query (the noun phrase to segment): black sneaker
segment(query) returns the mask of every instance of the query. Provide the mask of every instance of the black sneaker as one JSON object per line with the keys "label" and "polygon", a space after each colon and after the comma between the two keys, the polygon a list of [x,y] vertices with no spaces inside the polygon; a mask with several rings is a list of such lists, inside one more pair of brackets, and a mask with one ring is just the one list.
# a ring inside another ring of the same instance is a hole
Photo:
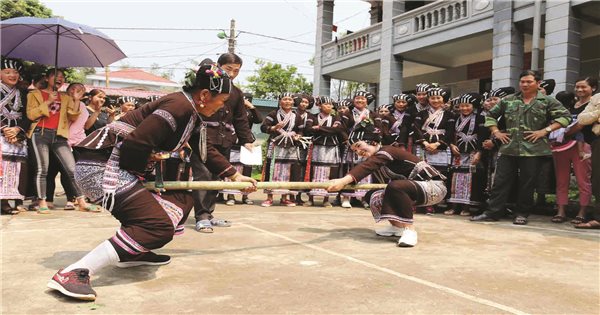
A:
{"label": "black sneaker", "polygon": [[89,270],[81,268],[62,273],[62,269],[57,272],[48,283],[47,287],[58,291],[65,295],[78,299],[92,301],[96,299],[97,294],[92,288],[90,282]]}
{"label": "black sneaker", "polygon": [[171,259],[169,255],[159,255],[150,251],[145,253],[140,254],[132,258],[127,260],[119,261],[115,266],[122,268],[126,268],[138,266],[151,265],[149,266],[164,265],[170,263]]}

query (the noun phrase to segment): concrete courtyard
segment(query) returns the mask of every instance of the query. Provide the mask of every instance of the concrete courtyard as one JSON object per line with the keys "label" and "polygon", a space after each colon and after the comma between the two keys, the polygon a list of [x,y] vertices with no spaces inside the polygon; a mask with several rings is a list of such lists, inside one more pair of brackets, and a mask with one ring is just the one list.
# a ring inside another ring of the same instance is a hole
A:
{"label": "concrete courtyard", "polygon": [[13,216],[2,216],[1,244],[2,248],[2,314],[179,314],[183,313],[244,314],[394,314],[403,313],[488,314],[511,313],[598,314],[600,310],[600,231],[582,231],[573,229],[569,224],[551,224],[548,217],[533,216],[528,226],[516,226],[507,221],[492,223],[471,223],[460,217],[416,215],[419,244],[413,248],[396,248],[397,237],[385,238],[376,236],[370,212],[360,209],[288,207],[232,206],[218,205],[216,216],[234,221],[232,228],[215,228],[213,235],[194,232],[193,218],[188,220],[185,233],[157,252],[173,256],[172,262],[167,266],[123,269],[108,267],[92,277],[92,283],[99,296],[94,303],[72,300],[46,288],[46,283],[58,269],[75,261],[115,232],[119,223],[106,212],[100,214],[58,210],[49,216],[28,212]]}

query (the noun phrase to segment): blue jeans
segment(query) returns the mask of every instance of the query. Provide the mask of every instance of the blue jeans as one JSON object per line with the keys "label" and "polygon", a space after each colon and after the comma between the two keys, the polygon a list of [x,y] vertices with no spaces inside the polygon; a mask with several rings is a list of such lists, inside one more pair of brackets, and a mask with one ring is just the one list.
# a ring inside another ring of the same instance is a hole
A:
{"label": "blue jeans", "polygon": [[74,177],[75,162],[72,151],[68,144],[67,139],[56,134],[56,130],[52,129],[47,129],[35,128],[31,138],[34,153],[36,158],[37,170],[35,182],[37,195],[38,199],[46,200],[47,177],[50,160],[50,150],[54,154],[64,170],[71,184],[76,197],[83,197],[83,194]]}

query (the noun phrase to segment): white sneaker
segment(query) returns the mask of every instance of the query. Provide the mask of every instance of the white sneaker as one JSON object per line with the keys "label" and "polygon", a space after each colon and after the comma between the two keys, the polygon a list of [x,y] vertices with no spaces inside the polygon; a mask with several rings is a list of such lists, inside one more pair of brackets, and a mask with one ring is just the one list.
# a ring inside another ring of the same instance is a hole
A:
{"label": "white sneaker", "polygon": [[235,205],[235,200],[231,199],[227,200],[225,204],[229,206],[231,206]]}
{"label": "white sneaker", "polygon": [[349,200],[346,200],[342,202],[341,207],[344,208],[352,208],[351,204]]}
{"label": "white sneaker", "polygon": [[401,247],[412,247],[416,245],[417,243],[417,233],[415,230],[405,229],[402,234],[401,238],[398,241],[398,246]]}
{"label": "white sneaker", "polygon": [[404,231],[404,228],[400,228],[392,225],[390,225],[385,228],[383,228],[375,230],[375,232],[377,235],[386,237],[395,236],[401,237]]}

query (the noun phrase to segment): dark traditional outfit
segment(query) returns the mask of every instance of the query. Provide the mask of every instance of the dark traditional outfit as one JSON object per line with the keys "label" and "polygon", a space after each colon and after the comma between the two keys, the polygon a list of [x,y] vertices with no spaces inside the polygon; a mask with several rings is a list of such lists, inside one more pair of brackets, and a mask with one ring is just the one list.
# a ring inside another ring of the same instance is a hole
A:
{"label": "dark traditional outfit", "polygon": [[409,148],[409,134],[412,132],[414,120],[413,114],[409,109],[417,103],[413,95],[405,94],[393,95],[394,102],[401,100],[407,101],[407,106],[405,110],[401,111],[394,107],[392,108],[391,113],[392,118],[389,124],[389,130],[388,135],[384,135],[382,142],[384,145],[388,144],[396,146],[401,146],[407,149]]}
{"label": "dark traditional outfit", "polygon": [[[81,159],[77,162],[76,177],[86,195],[93,202],[103,201],[103,204],[122,224],[115,236],[109,240],[121,258],[142,253],[161,247],[170,242],[174,235],[183,231],[183,224],[193,205],[191,193],[187,191],[169,191],[159,194],[148,191],[140,180],[148,171],[148,159],[153,152],[179,152],[191,137],[192,133],[200,128],[200,138],[205,139],[202,121],[195,109],[191,95],[185,92],[177,92],[145,105],[129,113],[118,121],[112,123],[94,132],[76,146],[81,153]],[[232,176],[236,171],[221,154],[210,145],[199,145],[199,153],[210,170],[221,177]],[[166,181],[178,179],[178,173],[170,171],[163,175]]]}
{"label": "dark traditional outfit", "polygon": [[[27,153],[26,130],[28,130],[28,120],[24,119],[25,107],[21,93],[15,86],[11,88],[0,82],[0,132],[0,170],[0,200],[23,200],[26,193],[27,181],[26,163],[27,161]],[[3,133],[3,129],[14,127],[20,128],[17,137],[18,141],[14,143],[9,143]]]}
{"label": "dark traditional outfit", "polygon": [[[483,166],[485,163],[481,160],[473,166],[472,161],[474,156],[482,150],[481,146],[483,141],[489,134],[489,129],[484,126],[485,118],[474,111],[468,116],[460,115],[457,119],[455,126],[455,138],[453,142],[458,148],[460,155],[452,157],[452,171],[451,190],[449,202],[457,204],[472,205],[479,206],[484,200],[483,194],[486,176]],[[461,96],[455,101],[453,105],[457,105],[461,103],[471,103],[475,108],[479,107],[481,100],[480,96],[471,93]]]}
{"label": "dark traditional outfit", "polygon": [[[325,182],[339,177],[339,168],[341,161],[341,157],[339,147],[343,141],[344,135],[344,127],[341,122],[340,118],[332,115],[325,115],[321,113],[316,115],[316,121],[315,125],[320,127],[316,130],[312,129],[311,133],[313,137],[312,141],[310,170],[311,170],[310,182]],[[317,196],[337,196],[337,193],[330,193],[323,189],[314,189],[310,191],[310,195]]]}
{"label": "dark traditional outfit", "polygon": [[[448,146],[454,137],[456,120],[453,114],[441,108],[435,111],[431,108],[427,110],[420,112],[415,118],[414,124],[415,128],[415,133],[416,155],[426,161],[444,174],[447,174],[451,157],[450,150]],[[422,145],[424,141],[431,143],[440,142],[437,152],[433,153],[425,150]]]}
{"label": "dark traditional outfit", "polygon": [[441,202],[446,194],[445,177],[434,168],[405,150],[394,146],[383,146],[379,151],[351,170],[348,174],[353,177],[355,184],[371,174],[381,182],[388,184],[387,189],[375,191],[371,196],[369,203],[375,221],[387,220],[413,224],[413,206],[430,206]]}
{"label": "dark traditional outfit", "polygon": [[[267,158],[263,164],[262,181],[280,182],[299,181],[303,181],[304,177],[300,161],[300,156],[299,147],[303,144],[293,139],[297,135],[302,135],[304,130],[303,120],[301,116],[292,111],[286,112],[280,109],[268,113],[261,126],[261,132],[269,134],[267,152]],[[264,190],[268,194],[289,194],[292,192],[287,189],[276,189],[272,190]],[[274,126],[283,121],[283,127],[278,130],[272,130],[270,127]]]}

